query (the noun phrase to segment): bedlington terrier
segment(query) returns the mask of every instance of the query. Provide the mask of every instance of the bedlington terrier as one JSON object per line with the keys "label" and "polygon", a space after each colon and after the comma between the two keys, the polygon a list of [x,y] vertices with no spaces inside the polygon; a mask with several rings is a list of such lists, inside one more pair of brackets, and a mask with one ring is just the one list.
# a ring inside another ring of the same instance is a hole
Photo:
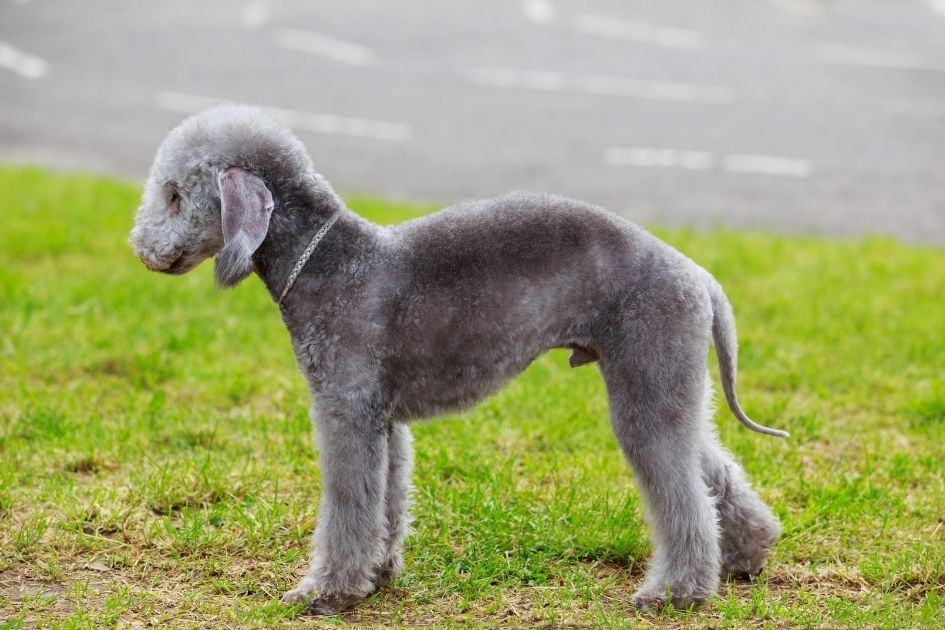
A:
{"label": "bedlington terrier", "polygon": [[320,458],[322,495],[308,573],[282,601],[307,602],[312,613],[331,614],[344,610],[391,581],[403,570],[401,547],[408,530],[408,502],[413,454],[408,422],[468,407],[496,391],[549,348],[570,348],[572,367],[597,361],[608,392],[611,427],[638,480],[646,505],[655,550],[643,584],[630,600],[636,607],[696,605],[715,593],[721,577],[757,575],[780,531],[778,520],[750,487],[740,467],[720,444],[710,421],[711,389],[706,364],[709,343],[715,344],[727,406],[745,426],[765,434],[787,435],[755,424],[742,412],[735,395],[737,341],[732,309],[716,279],[688,258],[639,227],[592,205],[547,194],[518,193],[491,200],[471,201],[392,227],[377,226],[350,211],[313,166],[305,149],[291,132],[255,108],[225,104],[190,117],[169,133],[157,152],[129,240],[149,270],[181,275],[213,255],[217,284],[230,288],[255,271],[278,304],[299,365],[314,397],[312,417]]}

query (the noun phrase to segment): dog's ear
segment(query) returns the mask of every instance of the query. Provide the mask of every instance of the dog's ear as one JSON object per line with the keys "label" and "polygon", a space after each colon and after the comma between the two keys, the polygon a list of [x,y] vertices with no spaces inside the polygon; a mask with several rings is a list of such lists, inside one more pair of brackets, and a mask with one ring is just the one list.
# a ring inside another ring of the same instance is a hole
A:
{"label": "dog's ear", "polygon": [[217,284],[222,287],[231,287],[245,278],[254,269],[251,256],[265,239],[274,203],[270,191],[260,178],[239,167],[232,167],[220,173],[218,179],[221,203],[221,216],[224,244],[215,261],[215,276]]}

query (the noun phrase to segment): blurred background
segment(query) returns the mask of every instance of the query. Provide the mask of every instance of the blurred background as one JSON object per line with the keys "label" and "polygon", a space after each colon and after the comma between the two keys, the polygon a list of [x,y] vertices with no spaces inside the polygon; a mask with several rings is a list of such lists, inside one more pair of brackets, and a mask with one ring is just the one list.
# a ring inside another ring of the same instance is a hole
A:
{"label": "blurred background", "polygon": [[86,170],[143,181],[158,142],[179,119],[218,101],[240,101],[264,106],[295,129],[310,151],[316,166],[340,191],[439,203],[521,189],[539,189],[590,200],[641,223],[769,229],[792,233],[843,235],[880,233],[912,242],[945,243],[945,0],[613,0],[503,0],[294,2],[287,0],[129,2],[96,0],[0,0],[0,160]]}
{"label": "blurred background", "polygon": [[[437,204],[534,188],[589,200],[645,225],[718,277],[739,314],[740,392],[753,418],[792,433],[791,441],[764,439],[740,427],[722,405],[716,415],[720,434],[784,524],[784,533],[761,580],[722,586],[722,598],[702,611],[636,617],[627,602],[649,550],[640,501],[607,421],[607,396],[596,369],[570,370],[564,349],[542,357],[509,387],[468,413],[416,426],[415,533],[406,546],[407,575],[341,620],[364,626],[703,627],[945,628],[945,124],[945,0],[345,0],[0,0],[0,628],[314,627],[320,623],[275,602],[304,570],[320,489],[307,408],[308,393],[275,306],[257,279],[212,295],[212,263],[181,278],[150,273],[133,256],[126,237],[154,152],[166,133],[184,117],[222,100],[257,104],[292,127],[308,147],[316,166],[363,216],[382,223],[400,222]],[[10,166],[9,162],[102,173],[131,183]]]}

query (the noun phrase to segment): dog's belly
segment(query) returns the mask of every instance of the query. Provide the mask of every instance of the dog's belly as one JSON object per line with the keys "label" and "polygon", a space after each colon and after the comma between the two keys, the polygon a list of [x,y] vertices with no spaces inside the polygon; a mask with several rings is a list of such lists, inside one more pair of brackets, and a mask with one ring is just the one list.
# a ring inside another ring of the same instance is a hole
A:
{"label": "dog's belly", "polygon": [[398,370],[400,386],[395,389],[393,418],[399,421],[426,418],[467,409],[500,390],[506,383],[526,369],[531,362],[547,350],[554,348],[565,348],[573,350],[569,361],[572,368],[599,360],[596,351],[573,343],[556,343],[544,347],[540,346],[518,354],[506,353],[488,353],[478,356],[463,356],[451,361],[398,361],[394,369]]}
{"label": "dog's belly", "polygon": [[[563,299],[550,289],[538,300],[533,287],[510,287],[503,293],[493,290],[490,303],[486,298],[474,301],[485,308],[427,307],[422,311],[438,313],[439,317],[413,318],[387,337],[400,340],[387,356],[384,382],[394,394],[394,416],[400,420],[428,417],[468,408],[499,390],[540,355],[553,348],[572,349],[571,366],[575,367],[597,360],[592,329],[593,311],[580,303]],[[533,299],[518,299],[517,292]]]}
{"label": "dog's belly", "polygon": [[467,409],[498,391],[510,380],[525,370],[532,361],[548,348],[532,347],[503,352],[498,351],[474,353],[470,352],[453,354],[433,358],[416,356],[402,357],[390,366],[396,373],[397,385],[394,390],[394,419],[401,420],[427,418],[445,413]]}

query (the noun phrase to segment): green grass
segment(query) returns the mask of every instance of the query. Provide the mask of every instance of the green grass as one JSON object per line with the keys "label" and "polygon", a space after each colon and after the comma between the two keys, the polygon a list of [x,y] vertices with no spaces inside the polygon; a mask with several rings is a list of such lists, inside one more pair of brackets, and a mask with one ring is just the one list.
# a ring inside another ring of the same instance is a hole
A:
{"label": "green grass", "polygon": [[[336,619],[312,619],[277,599],[303,572],[320,489],[307,412],[309,401],[276,309],[255,277],[229,292],[214,291],[209,263],[181,279],[145,272],[125,242],[139,192],[135,186],[95,178],[6,167],[0,177],[0,627],[103,627],[146,624],[208,627],[340,624],[587,625],[945,627],[945,251],[902,246],[888,240],[830,241],[752,233],[662,230],[658,233],[718,276],[737,311],[741,337],[740,394],[747,411],[759,421],[792,431],[788,442],[746,432],[724,409],[716,413],[721,434],[785,524],[764,577],[752,584],[724,584],[718,597],[700,611],[638,614],[627,607],[649,553],[638,494],[609,431],[604,393],[595,367],[570,370],[561,351],[544,356],[505,390],[470,413],[416,426],[415,532],[406,544],[407,573],[364,604]],[[423,211],[414,207],[354,199],[351,206],[373,219],[391,223]]]}

